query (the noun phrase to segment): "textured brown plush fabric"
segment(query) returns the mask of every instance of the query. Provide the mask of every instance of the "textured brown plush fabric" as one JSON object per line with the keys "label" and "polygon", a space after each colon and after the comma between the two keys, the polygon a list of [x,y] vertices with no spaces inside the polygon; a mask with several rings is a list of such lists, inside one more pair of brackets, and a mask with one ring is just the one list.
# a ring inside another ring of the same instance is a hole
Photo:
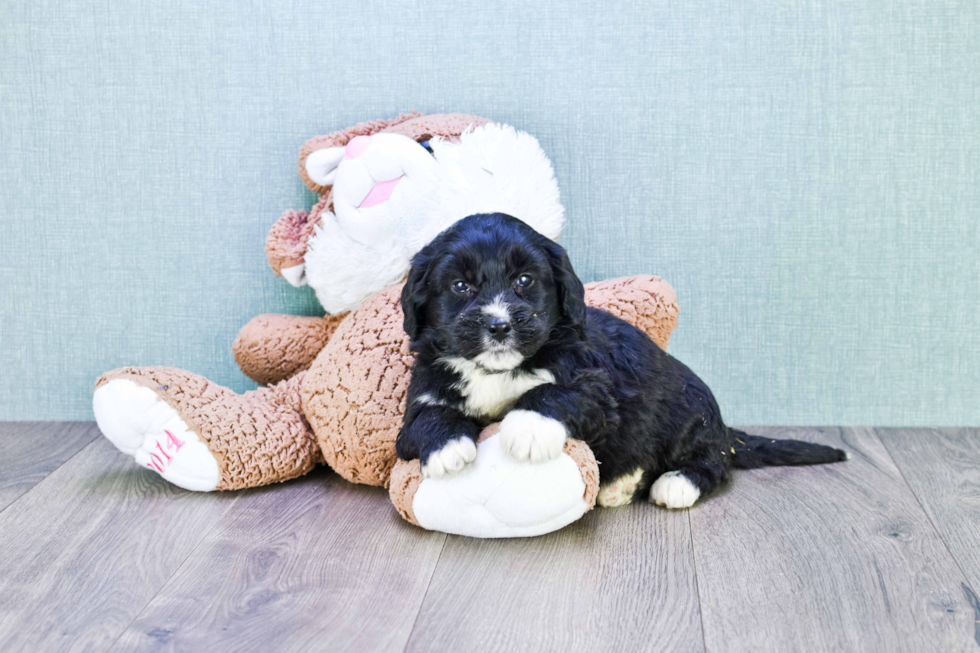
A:
{"label": "textured brown plush fabric", "polygon": [[307,373],[302,389],[304,412],[317,435],[326,462],[343,477],[353,482],[387,487],[390,471],[396,459],[395,437],[400,429],[411,366],[414,360],[403,326],[399,285],[387,289],[371,297],[343,321]]}
{"label": "textured brown plush fabric", "polygon": [[260,389],[239,395],[200,376],[176,368],[162,367],[128,367],[106,373],[96,382],[96,388],[116,378],[124,378],[154,390],[160,399],[176,410],[188,427],[201,438],[218,461],[220,480],[216,489],[225,490],[254,487],[287,480],[307,473],[323,460],[311,429],[301,413],[300,388],[306,373],[301,373],[273,387]]}
{"label": "textured brown plush fabric", "polygon": [[[386,487],[396,458],[394,443],[401,424],[413,357],[409,350],[408,338],[402,327],[403,316],[399,302],[401,286],[394,286],[375,295],[345,319],[308,372],[303,387],[303,405],[305,413],[321,445],[326,462],[343,477],[353,482]],[[640,275],[586,284],[586,300],[591,305],[606,309],[641,327],[664,349],[676,323],[678,311],[674,290],[665,282],[654,276]]]}
{"label": "textured brown plush fabric", "polygon": [[590,447],[582,441],[570,438],[565,444],[564,453],[568,454],[578,465],[582,473],[583,480],[585,484],[585,492],[583,497],[591,510],[595,505],[599,489],[599,476],[598,463]]}
{"label": "textured brown plush fabric", "polygon": [[273,385],[309,368],[347,313],[334,316],[310,317],[276,314],[266,314],[255,317],[241,329],[232,347],[235,359],[244,374],[262,385]]}
{"label": "textured brown plush fabric", "polygon": [[415,516],[413,508],[413,500],[419,486],[423,480],[419,459],[409,461],[399,460],[395,463],[390,475],[389,496],[392,503],[402,518],[416,526],[420,526]]}
{"label": "textured brown plush fabric", "polygon": [[666,350],[671,334],[676,327],[679,309],[675,292],[669,284],[659,277],[648,275],[636,275],[586,284],[586,301],[589,305],[599,307],[645,331],[662,349]]}
{"label": "textured brown plush fabric", "polygon": [[456,138],[467,129],[487,123],[488,119],[462,114],[445,114],[423,115],[409,112],[391,120],[378,120],[361,123],[346,129],[309,139],[300,149],[298,164],[299,175],[310,189],[321,195],[320,201],[308,212],[287,210],[271,228],[266,241],[266,252],[271,267],[277,275],[281,275],[281,270],[303,263],[309,237],[311,236],[323,210],[333,211],[332,187],[319,185],[309,179],[305,167],[307,157],[314,151],[331,147],[344,146],[355,136],[382,133],[396,133],[419,141],[435,136],[451,139]]}
{"label": "textured brown plush fabric", "polygon": [[283,214],[271,227],[266,239],[266,252],[269,263],[276,275],[281,276],[282,269],[296,266],[304,262],[304,257],[307,250],[307,240],[312,236],[315,226],[318,222],[320,213],[332,196],[323,196],[309,212],[302,211],[286,210]]}

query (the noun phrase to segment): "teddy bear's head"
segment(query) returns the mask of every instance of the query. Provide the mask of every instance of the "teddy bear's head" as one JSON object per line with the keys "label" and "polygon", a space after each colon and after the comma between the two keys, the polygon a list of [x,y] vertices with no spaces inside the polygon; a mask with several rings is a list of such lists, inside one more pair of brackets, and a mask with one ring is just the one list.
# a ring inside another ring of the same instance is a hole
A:
{"label": "teddy bear's head", "polygon": [[308,187],[322,195],[310,213],[287,211],[271,229],[266,248],[273,269],[295,286],[311,285],[327,312],[336,313],[355,308],[371,295],[405,277],[412,256],[444,229],[469,214],[498,211],[517,216],[548,237],[557,238],[565,219],[551,163],[531,135],[481,118],[456,114],[424,116],[407,114],[393,120],[366,123],[308,141],[300,151],[299,173]]}

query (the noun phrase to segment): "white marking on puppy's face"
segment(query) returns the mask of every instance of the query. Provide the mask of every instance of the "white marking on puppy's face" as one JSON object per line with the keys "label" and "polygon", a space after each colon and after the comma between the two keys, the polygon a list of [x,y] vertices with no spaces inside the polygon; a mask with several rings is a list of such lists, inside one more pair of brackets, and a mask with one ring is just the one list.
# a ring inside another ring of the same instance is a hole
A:
{"label": "white marking on puppy's face", "polygon": [[[498,372],[515,369],[523,362],[524,356],[514,348],[514,337],[508,337],[501,342],[496,341],[488,335],[483,336],[483,347],[485,351],[473,358],[476,363],[491,372]],[[492,302],[479,308],[481,312],[493,319],[502,320],[510,323],[512,316],[508,305],[503,298],[503,294],[498,294]]]}
{"label": "white marking on puppy's face", "polygon": [[554,459],[562,453],[568,434],[566,427],[559,421],[536,412],[518,409],[509,412],[502,422],[498,432],[503,450],[516,460],[539,463]]}
{"label": "white marking on puppy's face", "polygon": [[700,495],[700,490],[686,477],[679,471],[671,471],[665,473],[658,478],[653,485],[650,492],[650,501],[670,509],[681,509],[688,508],[696,502]]}
{"label": "white marking on puppy's face", "polygon": [[438,451],[430,455],[422,469],[422,473],[425,478],[441,478],[446,475],[461,471],[465,466],[476,459],[477,450],[476,445],[470,437],[462,436],[447,443]]}
{"label": "white marking on puppy's face", "polygon": [[617,507],[627,505],[631,502],[634,494],[644,472],[643,468],[637,468],[633,473],[624,475],[610,482],[601,485],[597,499],[600,506],[605,507]]}
{"label": "white marking on puppy's face", "polygon": [[491,317],[496,317],[510,322],[511,317],[508,305],[504,302],[502,294],[498,294],[490,304],[485,305],[480,309],[483,313]]}
{"label": "white marking on puppy's face", "polygon": [[519,397],[536,386],[555,381],[553,374],[548,370],[540,369],[529,371],[516,370],[496,373],[488,371],[486,367],[461,357],[439,358],[439,362],[459,374],[461,379],[455,386],[464,397],[463,412],[472,417],[497,418],[512,407]]}

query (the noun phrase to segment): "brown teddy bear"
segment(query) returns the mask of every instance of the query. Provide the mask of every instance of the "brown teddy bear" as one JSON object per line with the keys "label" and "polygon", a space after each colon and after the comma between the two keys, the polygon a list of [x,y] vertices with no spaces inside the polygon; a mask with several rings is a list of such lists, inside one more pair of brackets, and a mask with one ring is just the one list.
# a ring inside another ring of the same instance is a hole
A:
{"label": "brown teddy bear", "polygon": [[[279,315],[258,316],[242,329],[232,348],[244,373],[266,387],[240,395],[189,372],[167,367],[129,367],[106,373],[97,382],[93,404],[100,429],[118,448],[178,486],[199,491],[253,487],[296,478],[324,461],[349,481],[389,487],[392,500],[403,517],[426,528],[482,537],[533,535],[561,528],[593,507],[600,486],[597,466],[587,445],[570,440],[563,456],[543,464],[518,463],[502,455],[490,426],[481,438],[477,460],[470,470],[449,479],[422,479],[417,461],[397,461],[394,444],[401,422],[412,361],[399,302],[400,284],[373,293],[364,302],[323,287],[325,264],[311,260],[312,241],[326,237],[320,223],[336,219],[337,196],[345,195],[364,221],[376,207],[392,212],[415,210],[410,186],[427,174],[445,184],[447,176],[372,154],[371,147],[404,158],[407,144],[376,139],[385,134],[412,141],[427,157],[442,153],[442,164],[473,168],[473,158],[449,146],[466,144],[468,136],[493,123],[455,114],[444,116],[402,116],[395,120],[366,123],[306,142],[300,154],[300,175],[322,197],[310,213],[287,211],[271,229],[266,249],[272,266],[280,274],[293,268],[293,283],[309,283],[332,302],[361,304],[350,313],[316,318]],[[640,276],[588,284],[586,300],[638,325],[664,348],[677,321],[677,301],[670,286],[656,277]],[[514,200],[505,206],[476,204],[476,211],[523,209],[543,233],[560,229],[562,218],[545,183],[545,198]],[[372,180],[355,193],[340,185],[358,183],[357,170],[344,168],[366,156],[374,156]],[[406,264],[424,239],[402,239],[400,255]],[[474,205],[451,196],[439,205],[467,211]],[[374,190],[389,181],[376,171],[385,168],[400,180],[393,189]],[[529,136],[495,126],[497,137],[509,132],[538,146]],[[553,176],[546,158],[547,174],[538,169],[538,180]],[[527,158],[527,149],[516,148],[515,156]],[[422,226],[422,230],[442,229],[441,223]],[[362,232],[347,243],[357,248]],[[376,274],[371,283],[387,280]]]}

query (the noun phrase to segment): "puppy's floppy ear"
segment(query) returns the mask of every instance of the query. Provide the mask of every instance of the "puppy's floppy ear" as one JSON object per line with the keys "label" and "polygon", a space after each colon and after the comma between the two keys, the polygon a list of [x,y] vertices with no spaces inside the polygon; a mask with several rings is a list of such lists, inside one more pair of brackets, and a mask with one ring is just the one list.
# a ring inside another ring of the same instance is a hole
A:
{"label": "puppy's floppy ear", "polygon": [[584,296],[584,286],[575,273],[566,250],[556,243],[551,242],[548,246],[548,252],[553,276],[557,289],[559,306],[564,317],[575,326],[584,325],[586,317],[586,306]]}
{"label": "puppy's floppy ear", "polygon": [[417,339],[423,327],[425,307],[429,299],[429,270],[433,258],[429,247],[425,247],[413,259],[407,280],[402,290],[401,303],[404,315],[403,328],[412,340]]}

